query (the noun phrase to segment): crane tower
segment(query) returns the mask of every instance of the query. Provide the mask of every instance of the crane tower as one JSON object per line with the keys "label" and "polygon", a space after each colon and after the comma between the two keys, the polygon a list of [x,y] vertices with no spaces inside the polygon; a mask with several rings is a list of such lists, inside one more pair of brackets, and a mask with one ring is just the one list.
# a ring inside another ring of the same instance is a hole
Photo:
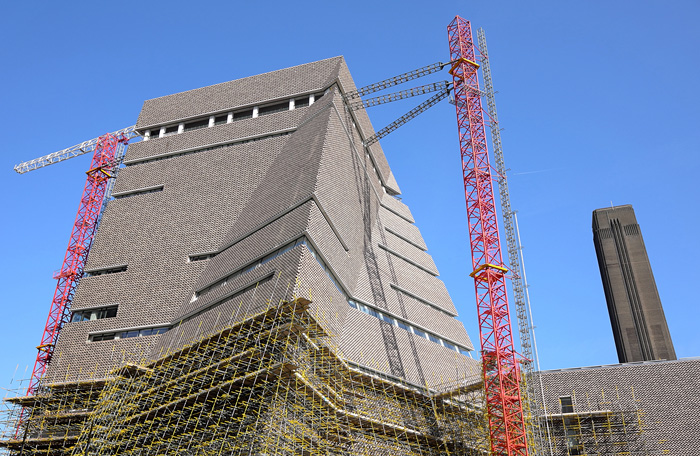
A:
{"label": "crane tower", "polygon": [[491,448],[493,455],[527,455],[527,437],[521,400],[518,362],[514,346],[507,299],[505,276],[506,272],[502,257],[490,163],[486,140],[486,133],[477,71],[479,67],[469,21],[457,16],[448,27],[448,31],[454,90],[469,229],[473,271],[470,275],[474,278],[482,354],[482,361]]}

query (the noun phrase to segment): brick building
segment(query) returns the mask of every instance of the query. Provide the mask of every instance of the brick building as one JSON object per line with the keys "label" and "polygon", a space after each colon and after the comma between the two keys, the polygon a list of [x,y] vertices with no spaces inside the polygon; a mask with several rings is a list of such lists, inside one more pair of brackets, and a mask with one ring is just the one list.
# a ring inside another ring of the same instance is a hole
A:
{"label": "brick building", "polygon": [[593,213],[593,237],[619,360],[621,363],[662,359],[677,359],[659,295],[641,232],[631,205],[623,205],[609,208],[596,209]]}

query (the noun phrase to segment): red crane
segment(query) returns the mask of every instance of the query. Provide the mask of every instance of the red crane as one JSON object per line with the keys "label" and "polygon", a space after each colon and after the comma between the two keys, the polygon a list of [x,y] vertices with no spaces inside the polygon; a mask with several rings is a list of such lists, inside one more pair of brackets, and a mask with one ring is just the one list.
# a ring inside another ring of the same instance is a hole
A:
{"label": "red crane", "polygon": [[448,27],[450,54],[453,65],[450,71],[452,75],[462,163],[473,271],[470,275],[474,278],[482,355],[482,361],[491,449],[493,455],[528,455],[526,432],[520,394],[520,375],[513,340],[507,298],[505,278],[506,270],[502,257],[490,163],[486,140],[486,133],[477,72],[478,65],[470,23],[457,15]]}
{"label": "red crane", "polygon": [[[60,331],[70,317],[70,306],[78,283],[83,274],[85,264],[105,200],[105,196],[109,194],[110,180],[115,176],[125,146],[129,139],[137,135],[132,126],[55,153],[17,165],[14,169],[19,173],[23,173],[77,156],[94,151],[91,165],[87,173],[87,179],[65,256],[61,268],[54,276],[58,281],[40,343],[37,347],[38,352],[27,392],[28,396],[37,394],[41,380],[51,360]],[[20,417],[20,424],[25,420]]]}

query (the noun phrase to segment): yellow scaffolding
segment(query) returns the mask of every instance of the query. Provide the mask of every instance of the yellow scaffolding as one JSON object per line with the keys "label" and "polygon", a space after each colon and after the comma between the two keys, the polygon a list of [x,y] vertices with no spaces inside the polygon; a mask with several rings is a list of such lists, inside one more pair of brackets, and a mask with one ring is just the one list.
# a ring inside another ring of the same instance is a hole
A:
{"label": "yellow scaffolding", "polygon": [[39,396],[14,399],[16,406],[31,408],[32,414],[19,433],[1,443],[14,454],[37,455],[289,455],[488,455],[488,435],[484,418],[482,383],[477,372],[470,378],[454,379],[430,388],[409,384],[349,365],[311,311],[308,299],[298,298],[288,302],[268,303],[265,309],[148,363],[126,364],[111,373],[110,379],[47,386]]}

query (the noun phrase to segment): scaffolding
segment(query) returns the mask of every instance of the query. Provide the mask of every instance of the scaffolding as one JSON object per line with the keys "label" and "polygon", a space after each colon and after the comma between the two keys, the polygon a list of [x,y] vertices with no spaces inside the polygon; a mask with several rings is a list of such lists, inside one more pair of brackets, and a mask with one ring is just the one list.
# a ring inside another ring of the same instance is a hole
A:
{"label": "scaffolding", "polygon": [[263,310],[148,363],[128,363],[111,373],[110,378],[43,386],[38,395],[11,399],[17,418],[19,408],[29,409],[31,417],[12,432],[12,416],[6,427],[11,430],[0,443],[9,454],[36,455],[288,455],[488,455],[488,433],[484,410],[483,383],[478,372],[428,388],[380,375],[347,363],[310,307],[310,300],[298,298],[269,304]]}
{"label": "scaffolding", "polygon": [[571,396],[560,397],[562,413],[541,416],[542,421],[547,421],[547,437],[553,455],[594,455],[598,456],[619,455],[637,456],[667,454],[663,449],[644,438],[643,434],[651,428],[644,420],[644,412],[633,405],[637,402],[633,388],[629,389],[631,401],[621,397],[620,387],[615,387],[614,398],[601,389],[601,397],[595,400],[587,392],[582,400],[578,400],[574,391]]}

